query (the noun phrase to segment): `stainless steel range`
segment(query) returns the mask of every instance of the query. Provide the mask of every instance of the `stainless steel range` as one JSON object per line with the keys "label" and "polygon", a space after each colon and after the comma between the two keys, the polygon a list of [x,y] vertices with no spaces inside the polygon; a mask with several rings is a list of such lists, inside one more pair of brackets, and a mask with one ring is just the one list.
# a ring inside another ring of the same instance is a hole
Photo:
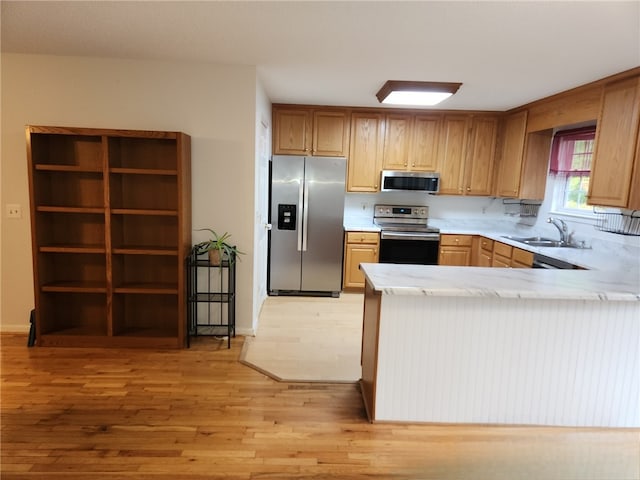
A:
{"label": "stainless steel range", "polygon": [[440,236],[439,229],[428,226],[428,206],[379,205],[375,205],[374,212],[374,224],[381,228],[381,237],[379,263],[386,263],[437,265],[438,261],[439,243]]}

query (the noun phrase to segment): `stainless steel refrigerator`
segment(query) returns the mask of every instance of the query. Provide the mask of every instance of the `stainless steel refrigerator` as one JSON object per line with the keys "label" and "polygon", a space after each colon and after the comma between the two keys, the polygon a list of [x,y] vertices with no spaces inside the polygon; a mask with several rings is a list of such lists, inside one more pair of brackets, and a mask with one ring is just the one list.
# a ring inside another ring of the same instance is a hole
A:
{"label": "stainless steel refrigerator", "polygon": [[273,156],[271,164],[270,215],[268,288],[270,295],[324,295],[339,296],[342,282],[343,226],[346,167],[346,158],[333,157]]}

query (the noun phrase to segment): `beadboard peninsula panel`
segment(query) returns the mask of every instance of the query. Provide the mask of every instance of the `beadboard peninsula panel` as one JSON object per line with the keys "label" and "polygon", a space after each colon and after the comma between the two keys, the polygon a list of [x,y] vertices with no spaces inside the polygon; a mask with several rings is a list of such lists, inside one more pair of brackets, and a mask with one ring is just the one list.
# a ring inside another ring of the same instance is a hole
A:
{"label": "beadboard peninsula panel", "polygon": [[487,297],[449,297],[382,295],[377,370],[375,421],[414,421],[418,422],[520,424],[596,427],[640,427],[640,326],[637,302],[611,302],[592,300],[575,300],[502,299]]}

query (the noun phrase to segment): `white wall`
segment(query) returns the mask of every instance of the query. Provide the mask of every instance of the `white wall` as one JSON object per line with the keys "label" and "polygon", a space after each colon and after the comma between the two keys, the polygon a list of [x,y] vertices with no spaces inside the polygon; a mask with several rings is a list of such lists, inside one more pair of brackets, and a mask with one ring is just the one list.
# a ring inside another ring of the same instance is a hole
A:
{"label": "white wall", "polygon": [[[53,56],[2,54],[2,179],[2,215],[7,203],[20,203],[23,208],[23,218],[19,220],[2,219],[1,246],[1,265],[2,293],[0,327],[4,332],[28,327],[28,314],[33,305],[27,165],[24,126],[28,124],[127,129],[182,131],[192,136],[192,168],[193,228],[211,227],[218,231],[229,231],[238,247],[247,253],[238,265],[237,282],[237,324],[239,333],[252,331],[254,305],[253,298],[254,190],[256,120],[256,67]],[[194,243],[205,238],[205,232],[193,232]]]}
{"label": "white wall", "polygon": [[[2,315],[4,291],[3,288],[3,270],[2,249],[5,224],[4,226],[3,220],[5,213],[5,204],[3,195],[2,180],[4,178],[2,165],[3,165],[2,159],[4,156],[2,155],[3,149],[2,150],[3,140],[1,134],[3,130],[2,125],[2,116],[0,113],[0,208],[0,281],[0,330],[2,325]],[[2,91],[2,61],[0,61],[0,95]],[[0,96],[0,105],[3,105],[3,103]]]}

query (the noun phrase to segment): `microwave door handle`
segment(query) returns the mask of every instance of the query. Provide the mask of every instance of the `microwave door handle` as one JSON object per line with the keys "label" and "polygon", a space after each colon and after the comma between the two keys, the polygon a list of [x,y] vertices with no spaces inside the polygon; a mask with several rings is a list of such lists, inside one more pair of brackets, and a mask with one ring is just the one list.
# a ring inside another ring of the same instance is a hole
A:
{"label": "microwave door handle", "polygon": [[297,220],[297,251],[302,251],[302,237],[303,231],[302,233],[303,227],[302,219],[303,211],[302,213],[303,205],[303,185],[301,180],[298,180],[298,193],[299,199],[298,197]]}

